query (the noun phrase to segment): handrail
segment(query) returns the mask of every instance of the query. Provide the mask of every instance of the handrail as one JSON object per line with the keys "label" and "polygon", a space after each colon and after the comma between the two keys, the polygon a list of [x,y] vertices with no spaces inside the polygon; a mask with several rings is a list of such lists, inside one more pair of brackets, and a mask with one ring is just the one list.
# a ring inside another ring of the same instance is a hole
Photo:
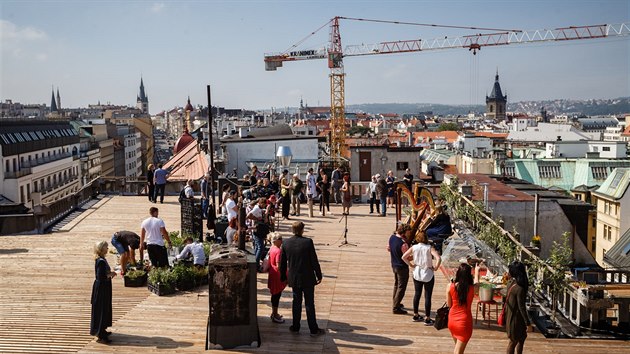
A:
{"label": "handrail", "polygon": [[[514,237],[511,233],[507,231],[494,220],[491,218],[475,204],[469,199],[465,196],[460,194],[460,198],[477,211],[479,215],[488,222],[497,227],[501,234],[507,237],[520,248],[521,252],[523,252],[529,256],[529,257],[537,260],[547,268],[550,272],[555,273],[556,271],[543,261],[537,256],[524,246],[523,246],[521,242]],[[452,192],[454,192],[449,185],[444,184],[444,186]]]}

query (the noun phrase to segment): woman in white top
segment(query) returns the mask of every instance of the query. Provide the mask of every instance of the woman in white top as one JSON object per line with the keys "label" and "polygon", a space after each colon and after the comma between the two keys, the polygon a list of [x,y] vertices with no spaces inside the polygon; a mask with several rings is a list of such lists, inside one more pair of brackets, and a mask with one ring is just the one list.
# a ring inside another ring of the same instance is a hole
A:
{"label": "woman in white top", "polygon": [[[413,321],[418,322],[422,321],[423,317],[419,315],[418,311],[419,303],[423,288],[425,289],[425,316],[424,321],[427,326],[433,325],[434,321],[430,319],[431,305],[431,299],[435,280],[434,275],[434,270],[440,268],[441,260],[439,253],[430,245],[425,232],[419,232],[419,243],[411,247],[403,254],[402,259],[411,267],[413,267],[413,279],[415,291],[413,302],[413,308],[414,312]],[[434,267],[433,259],[437,262]]]}

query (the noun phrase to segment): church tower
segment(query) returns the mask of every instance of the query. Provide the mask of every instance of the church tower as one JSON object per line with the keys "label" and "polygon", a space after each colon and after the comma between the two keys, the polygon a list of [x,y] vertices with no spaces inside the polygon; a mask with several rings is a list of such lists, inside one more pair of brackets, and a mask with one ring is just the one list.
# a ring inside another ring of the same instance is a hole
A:
{"label": "church tower", "polygon": [[58,112],[57,101],[56,103],[54,88],[52,89],[51,106],[50,111],[51,113],[56,112]]}
{"label": "church tower", "polygon": [[57,88],[56,98],[57,102],[57,109],[60,110],[61,110],[62,106],[61,105],[61,100],[59,90],[59,88]]}
{"label": "church tower", "polygon": [[149,114],[148,107],[148,96],[145,94],[145,90],[142,77],[141,78],[140,89],[139,94],[137,97],[137,105],[136,107],[144,113]]}
{"label": "church tower", "polygon": [[503,95],[499,82],[499,78],[498,69],[495,78],[495,82],[492,90],[490,96],[486,96],[486,116],[491,119],[495,119],[500,121],[506,119],[506,113],[507,95]]}

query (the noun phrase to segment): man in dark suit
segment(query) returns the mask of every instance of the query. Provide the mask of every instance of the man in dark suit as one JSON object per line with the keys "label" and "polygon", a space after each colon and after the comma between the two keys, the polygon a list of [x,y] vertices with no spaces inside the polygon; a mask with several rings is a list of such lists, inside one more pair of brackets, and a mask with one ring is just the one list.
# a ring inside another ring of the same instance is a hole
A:
{"label": "man in dark suit", "polygon": [[280,268],[281,281],[287,281],[287,264],[288,266],[288,285],[292,287],[293,293],[293,302],[292,307],[293,323],[289,330],[296,334],[300,331],[300,326],[302,307],[302,298],[304,297],[306,312],[310,335],[314,337],[324,334],[324,330],[319,328],[316,319],[314,300],[314,287],[322,281],[322,273],[312,239],[303,237],[304,223],[298,221],[293,223],[292,228],[294,236],[284,241],[282,248]]}

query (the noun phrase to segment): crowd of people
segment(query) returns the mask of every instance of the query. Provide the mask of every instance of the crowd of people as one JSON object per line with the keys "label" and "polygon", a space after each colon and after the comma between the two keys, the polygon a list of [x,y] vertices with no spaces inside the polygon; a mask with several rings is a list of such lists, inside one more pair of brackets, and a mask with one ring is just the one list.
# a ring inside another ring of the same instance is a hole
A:
{"label": "crowd of people", "polygon": [[[226,184],[222,191],[221,203],[216,210],[211,203],[213,192],[209,186],[209,174],[205,175],[201,183],[201,197],[204,217],[208,218],[211,210],[227,217],[228,225],[225,235],[228,244],[234,244],[237,237],[239,207],[246,206],[247,237],[251,240],[259,272],[268,271],[268,286],[271,297],[270,321],[283,324],[285,320],[278,310],[281,296],[287,285],[292,288],[292,322],[289,331],[299,333],[303,301],[306,308],[307,322],[311,336],[319,336],[325,332],[317,324],[314,301],[314,287],[322,281],[322,274],[313,240],[304,236],[304,223],[296,220],[291,226],[292,236],[284,241],[280,233],[273,233],[268,241],[267,236],[275,230],[276,213],[279,209],[282,220],[290,220],[292,216],[301,216],[303,202],[307,203],[309,217],[313,217],[315,200],[319,200],[319,215],[330,215],[330,201],[341,205],[343,215],[348,215],[352,204],[350,175],[341,168],[335,169],[329,178],[325,171],[309,169],[303,182],[298,174],[290,176],[286,169],[278,177],[267,171],[261,172],[254,165],[250,174],[244,176],[241,186]],[[414,288],[412,321],[431,326],[436,322],[432,312],[432,302],[435,283],[435,272],[441,265],[441,241],[452,232],[449,218],[442,204],[438,202],[430,224],[414,238],[412,228],[407,224],[399,224],[395,233],[390,236],[387,247],[389,252],[394,279],[392,302],[392,313],[398,315],[409,314],[403,302],[411,272]],[[140,235],[124,229],[113,234],[111,242],[120,255],[121,265],[134,264],[137,250],[141,261],[146,248],[152,267],[169,267],[167,249],[172,246],[164,221],[160,219],[158,207],[150,207],[148,217],[142,222]],[[443,291],[449,308],[448,327],[454,342],[454,353],[464,353],[473,332],[472,304],[479,278],[480,264],[474,268],[463,262],[457,270],[454,279]],[[518,261],[509,265],[509,277],[512,281],[507,288],[505,303],[505,316],[508,340],[507,353],[522,353],[530,322],[525,306],[528,282],[525,266]],[[92,315],[90,331],[102,343],[109,343],[112,312],[112,278],[116,276],[105,259],[108,248],[107,242],[103,241],[94,245],[95,267],[95,279],[92,292]],[[374,175],[366,190],[370,203],[370,212],[386,217],[386,209],[394,206],[394,187],[396,178],[390,170],[386,176]],[[191,264],[201,267],[205,264],[203,245],[190,237],[185,240],[185,248],[175,259],[189,259]],[[159,166],[157,170],[149,169],[153,178],[149,179],[149,200],[154,203],[163,201],[164,180],[169,174]],[[194,196],[191,180],[182,192],[186,198]],[[407,169],[402,181],[411,188],[413,176]],[[424,313],[419,311],[421,295],[424,295]],[[266,242],[271,244],[266,258]],[[125,275],[126,267],[122,266],[121,275]]]}
{"label": "crowd of people", "polygon": [[[392,303],[392,313],[399,315],[409,314],[402,303],[406,292],[410,270],[414,282],[413,313],[412,322],[422,322],[428,326],[434,325],[435,320],[431,318],[431,307],[435,277],[435,271],[441,266],[441,256],[430,241],[426,232],[420,232],[416,244],[412,245],[412,228],[407,224],[400,224],[395,233],[390,236],[387,248],[389,252],[394,279]],[[448,328],[454,342],[453,354],[463,354],[473,333],[473,317],[472,312],[473,298],[478,289],[481,264],[477,263],[474,269],[467,263],[461,263],[456,271],[455,276],[445,289],[446,304],[449,308],[448,317]],[[533,330],[525,305],[528,286],[528,279],[525,265],[518,261],[509,264],[507,277],[508,283],[504,302],[506,331],[509,341],[506,351],[508,354],[521,353],[528,331]],[[424,291],[425,300],[424,317],[419,313],[419,301]]]}

